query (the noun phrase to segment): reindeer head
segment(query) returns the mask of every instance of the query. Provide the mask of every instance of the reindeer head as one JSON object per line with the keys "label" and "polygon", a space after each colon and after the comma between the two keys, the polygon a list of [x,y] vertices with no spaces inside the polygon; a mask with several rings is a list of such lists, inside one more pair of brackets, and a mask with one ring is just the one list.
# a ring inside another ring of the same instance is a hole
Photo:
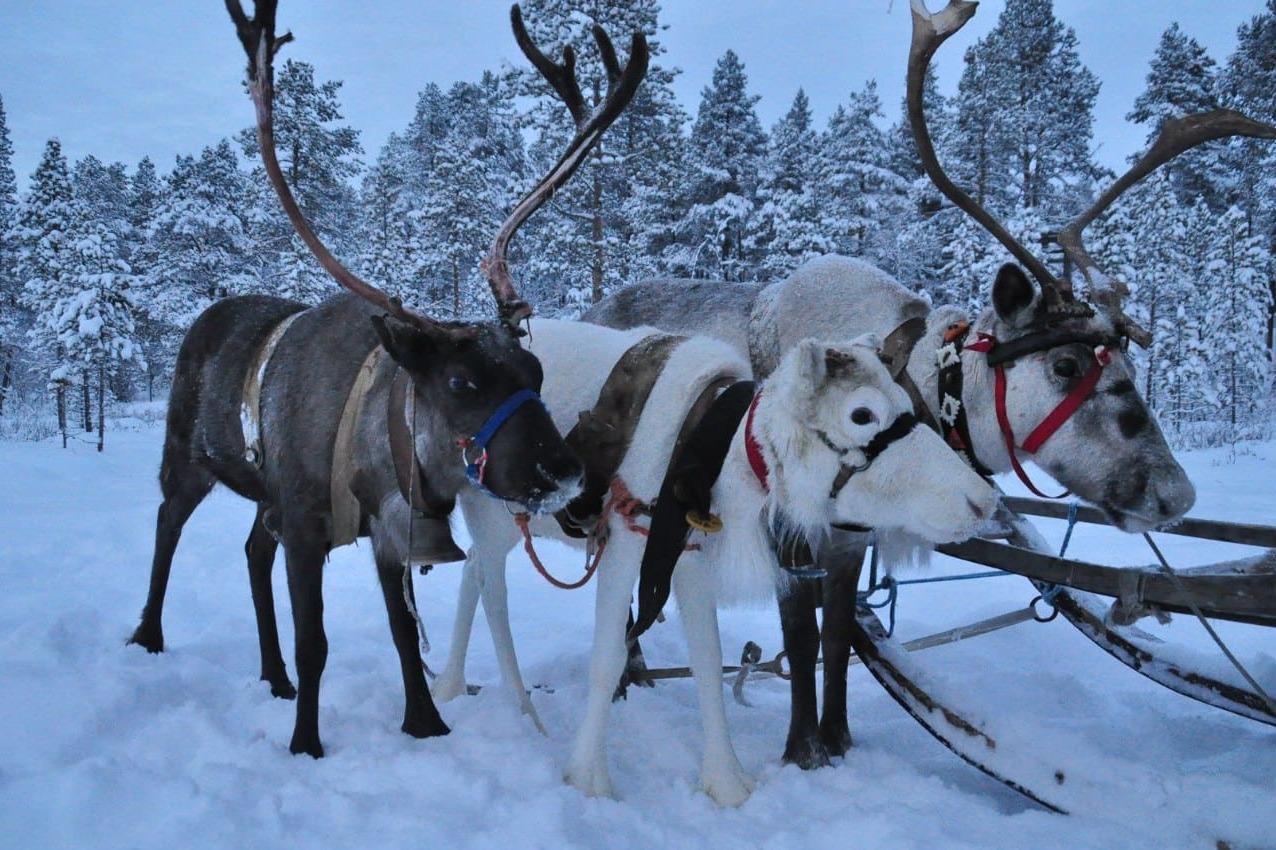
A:
{"label": "reindeer head", "polygon": [[757,406],[758,430],[768,466],[776,471],[773,503],[810,538],[818,538],[832,524],[849,524],[905,532],[933,544],[969,538],[996,507],[997,493],[954,454],[933,430],[917,426],[910,399],[879,358],[877,338],[865,335],[848,344],[833,344],[807,339],[790,349],[765,384]]}
{"label": "reindeer head", "polygon": [[951,181],[940,166],[925,121],[921,96],[926,67],[940,44],[972,18],[978,3],[954,0],[933,16],[921,0],[911,0],[913,30],[907,77],[907,111],[925,171],[944,195],[988,230],[1021,264],[1002,267],[992,288],[992,306],[974,326],[965,348],[981,354],[989,368],[968,367],[964,402],[971,419],[972,449],[982,463],[998,471],[1020,467],[1016,452],[1026,452],[1074,493],[1099,505],[1124,530],[1139,531],[1180,517],[1194,504],[1195,490],[1174,458],[1148,408],[1135,389],[1131,364],[1124,351],[1128,340],[1146,346],[1152,337],[1122,311],[1125,284],[1104,274],[1085,251],[1081,231],[1138,180],[1182,152],[1207,141],[1237,135],[1276,138],[1276,129],[1226,109],[1167,121],[1151,149],[1088,208],[1059,231],[1058,241],[1085,279],[1093,305],[1075,297],[1069,280],[1058,279],[970,196]]}

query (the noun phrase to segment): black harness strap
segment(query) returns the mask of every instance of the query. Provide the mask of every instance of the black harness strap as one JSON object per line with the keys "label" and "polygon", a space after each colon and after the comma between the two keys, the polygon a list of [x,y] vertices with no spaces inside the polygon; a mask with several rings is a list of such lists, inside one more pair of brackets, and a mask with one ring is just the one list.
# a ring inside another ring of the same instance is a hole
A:
{"label": "black harness strap", "polygon": [[594,407],[579,414],[578,422],[565,437],[565,441],[583,463],[586,471],[582,494],[554,515],[565,534],[578,539],[587,537],[596,526],[612,481],[630,445],[634,431],[653,387],[673,350],[686,337],[663,334],[654,334],[644,338],[627,350],[613,367],[602,387]]}
{"label": "black harness strap", "polygon": [[990,478],[994,473],[977,459],[973,451],[968,422],[962,400],[963,385],[964,381],[961,356],[965,341],[970,331],[970,323],[962,321],[948,327],[944,335],[944,343],[939,350],[939,364],[938,377],[940,433],[947,443],[982,477]]}
{"label": "black harness strap", "polygon": [[637,595],[639,608],[637,618],[626,639],[633,642],[654,623],[670,594],[672,573],[685,547],[690,529],[687,519],[688,510],[695,511],[702,516],[709,516],[711,491],[720,473],[732,440],[754,396],[756,385],[750,381],[741,381],[733,384],[719,395],[686,437],[681,451],[672,458],[653,509],[647,542],[641,564]]}

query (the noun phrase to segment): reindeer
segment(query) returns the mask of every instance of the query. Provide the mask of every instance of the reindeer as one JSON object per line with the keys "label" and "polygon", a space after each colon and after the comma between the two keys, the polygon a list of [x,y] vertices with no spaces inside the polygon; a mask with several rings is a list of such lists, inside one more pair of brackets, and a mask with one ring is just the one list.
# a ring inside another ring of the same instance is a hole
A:
{"label": "reindeer", "polygon": [[[708,338],[664,338],[671,351],[652,356],[650,329],[622,332],[581,323],[540,321],[535,328],[535,349],[546,369],[545,397],[561,428],[584,427],[602,414],[617,382],[626,401],[634,393],[632,372],[617,363],[663,359],[645,402],[621,408],[638,417],[610,484],[611,496],[590,536],[592,542],[605,541],[599,575],[587,705],[566,772],[567,781],[589,795],[612,794],[605,749],[606,719],[616,681],[625,663],[626,618],[635,579],[647,576],[662,511],[680,517],[689,505],[710,505],[721,521],[721,534],[692,534],[694,544],[672,576],[698,692],[706,742],[700,784],[720,804],[739,805],[753,786],[734,753],[727,729],[721,687],[721,650],[716,604],[769,596],[780,578],[775,541],[825,538],[832,523],[898,528],[931,542],[963,539],[973,534],[996,506],[996,493],[948,450],[932,431],[917,427],[907,394],[895,383],[877,355],[872,337],[835,345],[808,339],[795,345],[764,384],[733,383],[703,415],[703,402],[722,385],[748,373],[748,362],[729,346]],[[537,718],[519,672],[508,621],[504,564],[520,532],[503,506],[464,492],[459,501],[475,542],[467,559],[448,665],[434,685],[440,701],[464,693],[464,662],[474,611],[480,594],[505,679],[526,713]],[[678,470],[704,462],[702,430],[684,423],[701,415],[719,429],[725,457],[716,478],[679,477]],[[581,545],[549,518],[531,518],[524,533],[551,536]],[[636,505],[654,510],[649,538],[632,530]],[[639,629],[652,620],[661,600],[640,608]],[[672,542],[676,553],[687,539],[686,524]],[[603,443],[617,430],[609,423],[597,430]],[[720,404],[734,404],[734,415],[721,414]]]}
{"label": "reindeer", "polygon": [[[253,19],[246,16],[236,0],[225,3],[249,58],[248,74],[265,170],[294,227],[327,270],[349,291],[314,308],[277,298],[250,296],[225,299],[197,318],[178,353],[159,477],[162,491],[149,595],[132,641],[155,653],[163,650],[162,607],[175,547],[185,521],[218,481],[259,505],[245,548],[261,646],[262,675],[275,695],[298,700],[290,751],[322,757],[317,717],[319,684],[327,653],[321,586],[324,561],[330,549],[369,535],[406,693],[403,731],[418,738],[448,733],[427,688],[417,643],[409,565],[462,559],[446,525],[458,493],[471,491],[518,504],[532,513],[555,510],[578,492],[583,467],[561,437],[539,395],[543,377],[538,359],[521,346],[519,324],[532,311],[516,294],[505,257],[506,246],[521,223],[567,178],[631,98],[647,68],[647,45],[636,34],[627,66],[621,70],[605,34],[597,34],[613,74],[611,90],[556,165],[503,224],[484,263],[501,318],[489,323],[440,322],[416,313],[348,271],[322,246],[298,208],[276,158],[272,128],[273,56],[292,34],[276,38],[274,0],[257,1]],[[298,686],[294,691],[281,656],[269,578],[277,543],[283,543],[294,620]],[[516,5],[510,14],[519,43],[533,51]]]}
{"label": "reindeer", "polygon": [[[1151,337],[1121,310],[1126,285],[1103,274],[1084,249],[1080,233],[1136,181],[1184,151],[1210,140],[1235,135],[1276,138],[1276,129],[1227,109],[1168,121],[1150,151],[1059,233],[1059,241],[1086,281],[1093,304],[1077,299],[1068,280],[1059,280],[967,194],[953,184],[938,163],[922,110],[922,85],[927,64],[937,47],[973,15],[976,3],[954,0],[932,17],[922,0],[911,0],[913,31],[907,78],[907,111],[927,174],[954,204],[977,219],[1037,281],[1036,287],[1018,264],[1004,265],[991,286],[991,307],[973,318],[954,308],[933,309],[886,273],[860,260],[831,256],[812,260],[781,282],[769,285],[664,279],[635,283],[611,294],[584,315],[584,320],[618,328],[651,325],[676,333],[712,332],[749,354],[755,376],[767,376],[784,353],[806,335],[843,340],[868,331],[888,336],[888,355],[921,416],[984,474],[1015,471],[1035,493],[1019,460],[1028,456],[1073,493],[1099,506],[1119,528],[1136,533],[1182,517],[1194,503],[1195,490],[1172,455],[1155,420],[1136,391],[1125,341],[1146,345]],[[823,586],[823,635],[814,618],[819,588],[813,582],[790,582],[781,589],[780,609],[792,675],[792,717],[783,759],[811,769],[847,752],[851,741],[846,715],[846,672],[857,582],[867,539],[852,533],[823,548],[819,560],[829,571]],[[817,715],[814,668],[821,638],[824,652],[824,714]]]}

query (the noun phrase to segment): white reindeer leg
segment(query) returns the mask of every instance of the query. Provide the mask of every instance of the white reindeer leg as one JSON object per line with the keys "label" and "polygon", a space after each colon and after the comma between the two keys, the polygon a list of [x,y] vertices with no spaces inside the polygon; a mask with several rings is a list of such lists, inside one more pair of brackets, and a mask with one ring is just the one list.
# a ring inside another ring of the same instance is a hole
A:
{"label": "white reindeer leg", "polygon": [[505,563],[503,559],[499,567],[486,570],[481,588],[483,607],[503,680],[511,689],[520,706],[522,713],[530,717],[539,732],[547,737],[549,736],[532,702],[521,675],[510,624]]}
{"label": "white reindeer leg", "polygon": [[595,618],[594,644],[591,656],[589,688],[585,716],[577,736],[565,775],[565,781],[590,796],[614,796],[606,756],[606,726],[614,689],[628,657],[624,639],[632,587],[637,577],[640,551],[635,552],[631,532],[613,528],[609,551],[598,573]]}
{"label": "white reindeer leg", "polygon": [[676,596],[688,646],[689,662],[697,687],[705,744],[700,783],[706,793],[720,805],[737,806],[744,803],[756,784],[739,762],[729,735],[723,694],[721,641],[716,612],[714,584],[715,579],[709,564],[689,558],[674,571],[672,584]]}
{"label": "white reindeer leg", "polygon": [[437,703],[446,702],[466,693],[465,662],[485,571],[481,560],[483,556],[480,544],[475,543],[470,549],[463,567],[448,658],[444,669],[432,683],[431,694]]}

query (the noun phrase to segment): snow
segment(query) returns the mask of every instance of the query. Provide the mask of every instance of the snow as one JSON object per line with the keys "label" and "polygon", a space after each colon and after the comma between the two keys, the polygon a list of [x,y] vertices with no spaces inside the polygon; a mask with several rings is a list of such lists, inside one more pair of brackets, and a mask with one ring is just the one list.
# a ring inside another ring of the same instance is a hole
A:
{"label": "snow", "polygon": [[[759,787],[740,809],[720,810],[698,788],[700,724],[691,680],[666,680],[612,707],[611,756],[619,800],[585,799],[560,779],[584,704],[593,590],[557,591],[538,578],[519,550],[510,562],[511,614],[524,669],[550,736],[540,736],[501,687],[489,642],[480,634],[473,645],[469,676],[484,690],[440,707],[452,735],[419,741],[401,734],[402,686],[366,542],[334,552],[325,577],[326,624],[331,648],[321,696],[320,724],[328,756],[320,761],[288,754],[294,704],[274,699],[257,677],[258,659],[242,547],[253,514],[248,504],[219,488],[194,515],[177,550],[166,608],[166,652],[156,656],[126,644],[145,596],[151,553],[161,426],[144,424],[110,434],[105,454],[88,443],[0,443],[0,672],[0,848],[346,847],[540,847],[995,848],[1270,848],[1276,840],[1276,736],[1272,729],[1168,692],[1115,662],[1062,621],[1027,624],[911,656],[930,684],[985,718],[1001,743],[1003,764],[1066,766],[1069,795],[1081,804],[1070,817],[1050,814],[956,759],[917,727],[858,665],[851,670],[850,716],[856,747],[835,767],[807,773],[778,762],[787,726],[787,687],[777,678],[747,684],[752,709],[727,701],[735,745]],[[1201,494],[1193,515],[1267,524],[1276,522],[1276,442],[1182,456]],[[904,640],[1024,606],[1034,594],[1022,578],[1003,578],[904,587],[896,636]],[[459,570],[442,566],[416,584],[437,667],[445,655]],[[1153,560],[1140,538],[1083,525],[1073,534],[1069,554],[1109,563],[1144,564]],[[777,615],[769,608],[722,613],[727,664],[751,638],[771,657],[781,648]],[[1269,690],[1276,690],[1269,632],[1222,622],[1218,629]],[[1252,549],[1158,535],[1169,562],[1181,567],[1250,554]],[[644,638],[649,664],[668,667],[686,663],[676,613]],[[1216,660],[1197,623],[1178,616],[1170,626],[1140,625]],[[292,652],[282,558],[274,581],[288,658]],[[581,568],[569,551],[546,544],[541,555],[563,576]],[[928,572],[969,572],[971,567],[936,556]],[[1037,523],[1054,546],[1062,539],[1063,523]]]}

